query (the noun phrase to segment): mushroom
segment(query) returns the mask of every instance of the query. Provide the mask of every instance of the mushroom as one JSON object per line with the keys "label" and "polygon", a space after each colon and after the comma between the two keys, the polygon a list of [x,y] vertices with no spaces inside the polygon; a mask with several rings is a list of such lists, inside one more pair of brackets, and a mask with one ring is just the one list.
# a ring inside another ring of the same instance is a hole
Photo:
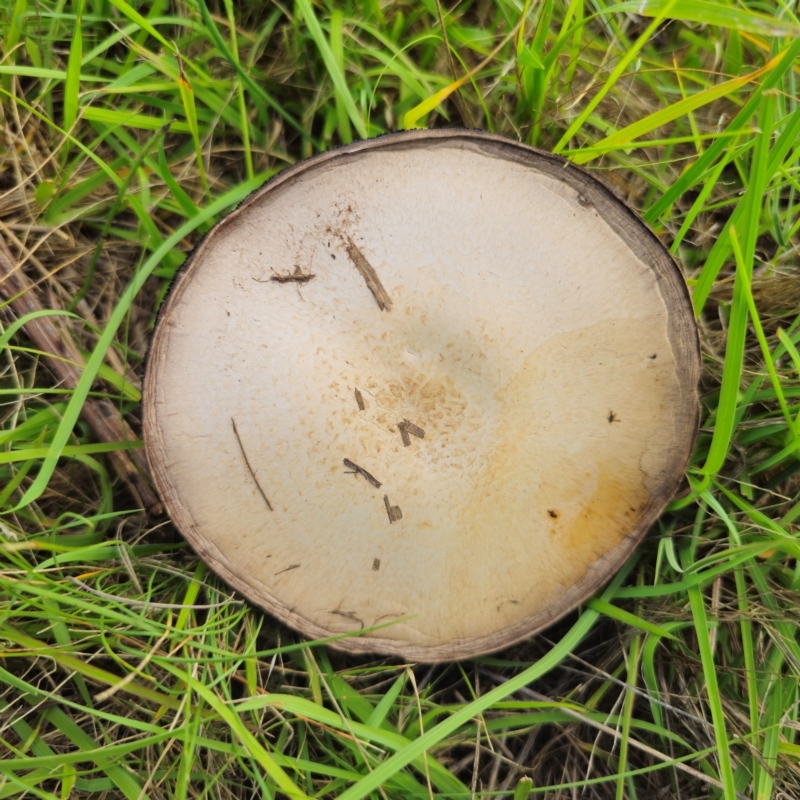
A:
{"label": "mushroom", "polygon": [[144,401],[145,441],[156,487],[178,527],[209,566],[250,601],[311,638],[345,635],[333,646],[353,652],[377,652],[430,662],[469,657],[508,646],[554,622],[594,593],[622,565],[679,486],[697,433],[700,360],[696,328],[686,284],[668,252],[634,212],[589,174],[557,157],[485,132],[438,130],[402,133],[364,141],[304,161],[278,174],[206,235],[177,279],[156,328],[149,358]]}

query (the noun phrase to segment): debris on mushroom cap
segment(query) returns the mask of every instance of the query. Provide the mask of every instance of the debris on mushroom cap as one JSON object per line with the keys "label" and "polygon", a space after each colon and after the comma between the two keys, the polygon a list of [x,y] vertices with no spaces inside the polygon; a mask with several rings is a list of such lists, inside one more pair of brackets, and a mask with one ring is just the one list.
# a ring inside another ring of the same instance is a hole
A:
{"label": "debris on mushroom cap", "polygon": [[399,134],[361,142],[298,164],[272,180],[208,234],[175,284],[154,336],[145,389],[145,439],[156,484],[176,524],[210,566],[250,600],[312,637],[357,631],[335,645],[353,651],[394,653],[426,662],[464,657],[506,646],[549,624],[590,595],[618,569],[676,490],[697,431],[699,358],[696,329],[685,284],[669,254],[633,212],[589,175],[556,158],[486,133],[442,130]]}

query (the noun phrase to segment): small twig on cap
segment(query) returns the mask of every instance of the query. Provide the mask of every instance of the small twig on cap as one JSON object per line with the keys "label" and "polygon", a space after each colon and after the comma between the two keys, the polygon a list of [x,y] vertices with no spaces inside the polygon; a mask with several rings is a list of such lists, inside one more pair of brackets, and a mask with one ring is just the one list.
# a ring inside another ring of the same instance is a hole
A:
{"label": "small twig on cap", "polygon": [[351,260],[362,276],[377,302],[381,310],[389,310],[393,304],[386,290],[383,286],[375,270],[352,239],[347,239],[347,250]]}
{"label": "small twig on cap", "polygon": [[364,469],[347,458],[343,459],[344,465],[354,472],[361,475],[376,488],[379,488],[383,485],[377,479]]}
{"label": "small twig on cap", "polygon": [[398,423],[398,426],[404,446],[407,447],[411,444],[409,434],[414,436],[420,439],[424,439],[425,433],[423,429],[406,419],[405,418],[402,422]]}
{"label": "small twig on cap", "polygon": [[306,283],[317,276],[312,273],[303,273],[299,265],[295,265],[294,272],[281,274],[275,273],[266,281],[261,279],[253,278],[253,280],[260,283],[275,282],[283,284],[292,282],[302,284]]}
{"label": "small twig on cap", "polygon": [[402,512],[399,506],[392,506],[389,500],[388,495],[384,495],[384,503],[386,508],[390,523],[402,519]]}
{"label": "small twig on cap", "polygon": [[269,500],[259,482],[246,454],[243,444],[238,432],[234,419],[231,417],[232,426],[246,465],[254,481],[256,486],[270,511],[274,510]]}

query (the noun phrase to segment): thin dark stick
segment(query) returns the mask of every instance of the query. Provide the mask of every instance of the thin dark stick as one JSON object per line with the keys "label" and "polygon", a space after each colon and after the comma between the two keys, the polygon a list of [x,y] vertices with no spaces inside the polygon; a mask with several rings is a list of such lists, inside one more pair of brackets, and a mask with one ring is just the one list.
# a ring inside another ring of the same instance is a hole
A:
{"label": "thin dark stick", "polygon": [[364,469],[348,459],[346,457],[343,461],[345,466],[357,473],[360,474],[370,483],[376,488],[380,488],[382,484],[368,472]]}
{"label": "thin dark stick", "polygon": [[388,495],[384,495],[384,503],[386,508],[390,523],[402,519],[402,512],[399,506],[392,506],[389,500]]}
{"label": "thin dark stick", "polygon": [[410,446],[411,442],[410,438],[409,433],[404,423],[401,422],[398,426],[401,436],[404,447]]}
{"label": "thin dark stick", "polygon": [[[279,274],[273,274],[269,279],[271,282],[284,283],[292,282],[301,284],[306,283],[316,277],[316,275],[312,273],[304,274],[299,266],[296,266],[293,273]],[[257,281],[261,283],[265,281]]]}
{"label": "thin dark stick", "polygon": [[270,511],[274,510],[262,487],[260,485],[253,469],[246,454],[243,444],[238,432],[234,419],[231,417],[232,426],[246,465],[259,491]]}
{"label": "thin dark stick", "polygon": [[375,270],[360,250],[352,240],[348,238],[347,245],[347,250],[351,260],[362,276],[373,295],[381,310],[388,310],[392,307],[392,302],[386,290],[382,284]]}

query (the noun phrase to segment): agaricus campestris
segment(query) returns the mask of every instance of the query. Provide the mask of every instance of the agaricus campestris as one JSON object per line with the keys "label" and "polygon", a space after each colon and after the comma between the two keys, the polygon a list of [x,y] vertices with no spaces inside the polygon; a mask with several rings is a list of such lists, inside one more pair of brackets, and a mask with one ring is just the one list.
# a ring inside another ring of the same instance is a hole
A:
{"label": "agaricus campestris", "polygon": [[208,233],[179,276],[159,320],[149,358],[144,405],[147,452],[157,487],[175,522],[201,557],[246,598],[312,638],[358,631],[335,645],[351,651],[393,653],[422,662],[462,658],[504,647],[548,625],[587,598],[619,568],[678,487],[697,433],[700,359],[696,329],[686,285],[669,253],[633,212],[592,176],[558,158],[496,136],[476,132],[441,130],[397,134],[358,143],[303,161],[275,177]]}

